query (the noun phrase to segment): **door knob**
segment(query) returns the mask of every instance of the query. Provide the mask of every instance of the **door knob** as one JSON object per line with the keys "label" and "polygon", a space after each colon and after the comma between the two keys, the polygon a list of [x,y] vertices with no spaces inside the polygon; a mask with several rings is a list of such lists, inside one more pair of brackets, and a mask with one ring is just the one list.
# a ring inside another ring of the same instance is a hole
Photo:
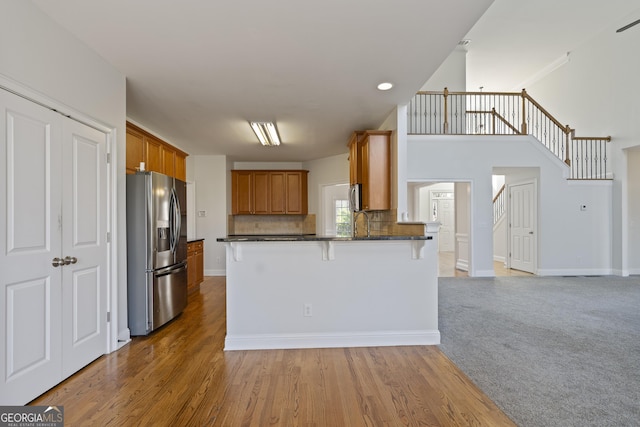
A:
{"label": "door knob", "polygon": [[57,267],[65,265],[65,260],[61,259],[62,258],[55,257],[52,261],[52,265],[55,267]]}
{"label": "door knob", "polygon": [[73,264],[77,263],[77,258],[75,257],[66,256],[63,261],[65,265]]}

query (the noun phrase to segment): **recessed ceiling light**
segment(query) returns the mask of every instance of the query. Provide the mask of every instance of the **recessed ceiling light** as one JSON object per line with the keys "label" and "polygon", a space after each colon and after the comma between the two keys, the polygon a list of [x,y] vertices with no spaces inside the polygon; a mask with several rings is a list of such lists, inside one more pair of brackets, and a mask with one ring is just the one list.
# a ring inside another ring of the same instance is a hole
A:
{"label": "recessed ceiling light", "polygon": [[382,91],[385,91],[391,89],[393,86],[393,84],[389,82],[384,82],[379,84],[378,84],[377,88]]}

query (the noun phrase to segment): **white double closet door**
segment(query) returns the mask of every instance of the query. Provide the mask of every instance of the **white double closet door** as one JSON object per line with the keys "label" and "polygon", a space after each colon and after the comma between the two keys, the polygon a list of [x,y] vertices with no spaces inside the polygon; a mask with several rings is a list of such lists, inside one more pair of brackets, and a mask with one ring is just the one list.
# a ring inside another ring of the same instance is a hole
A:
{"label": "white double closet door", "polygon": [[107,338],[107,267],[108,263],[107,222],[107,181],[106,134],[4,90],[0,89],[0,302],[0,405],[27,403],[106,352]]}

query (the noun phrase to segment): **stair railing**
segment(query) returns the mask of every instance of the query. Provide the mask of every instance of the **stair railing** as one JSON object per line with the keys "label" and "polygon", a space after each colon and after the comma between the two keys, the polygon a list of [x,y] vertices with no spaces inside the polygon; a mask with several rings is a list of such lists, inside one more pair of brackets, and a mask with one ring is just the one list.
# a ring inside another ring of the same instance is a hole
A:
{"label": "stair railing", "polygon": [[572,168],[571,179],[608,179],[607,162],[608,143],[611,137],[575,137],[575,130],[568,125],[563,125],[529,95],[524,89],[520,92],[450,92],[446,87],[443,92],[429,91],[418,92],[410,102],[407,109],[408,121],[408,133],[415,135],[441,134],[460,135],[532,135],[554,154]]}
{"label": "stair railing", "polygon": [[505,198],[506,200],[505,191],[505,185],[502,186],[494,197],[493,200],[493,225],[495,226],[504,214],[505,210]]}

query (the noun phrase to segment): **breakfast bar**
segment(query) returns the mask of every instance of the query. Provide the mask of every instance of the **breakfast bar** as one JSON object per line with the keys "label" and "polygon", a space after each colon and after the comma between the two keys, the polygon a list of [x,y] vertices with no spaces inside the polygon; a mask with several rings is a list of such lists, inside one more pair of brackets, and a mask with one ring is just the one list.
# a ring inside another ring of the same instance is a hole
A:
{"label": "breakfast bar", "polygon": [[437,288],[437,242],[431,235],[417,236],[327,237],[312,235],[230,236],[217,240],[226,244],[227,300],[227,331],[224,350],[379,346],[439,344]]}

